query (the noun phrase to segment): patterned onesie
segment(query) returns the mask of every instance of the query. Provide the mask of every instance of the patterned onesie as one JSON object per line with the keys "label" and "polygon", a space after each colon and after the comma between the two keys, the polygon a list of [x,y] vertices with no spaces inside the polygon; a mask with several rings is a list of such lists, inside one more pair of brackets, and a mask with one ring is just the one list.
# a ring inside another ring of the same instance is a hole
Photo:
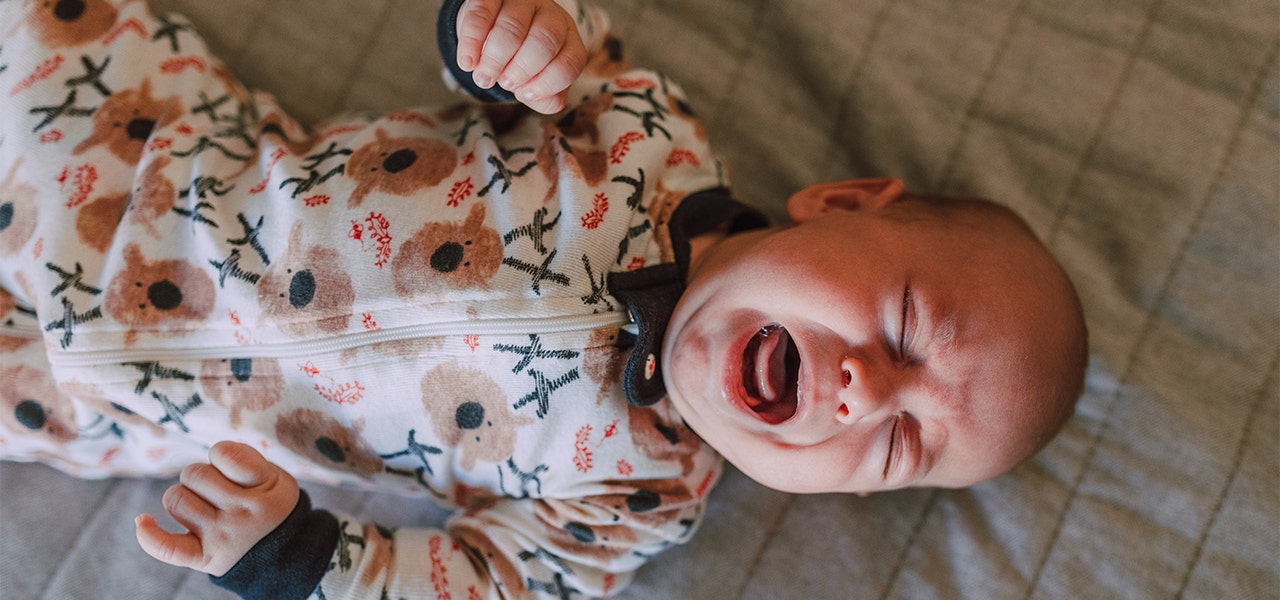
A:
{"label": "patterned onesie", "polygon": [[570,111],[546,119],[514,106],[468,104],[333,121],[309,131],[285,115],[270,96],[242,88],[181,17],[156,17],[138,0],[20,0],[0,3],[0,229],[0,458],[43,461],[80,476],[172,475],[224,438],[249,443],[301,480],[428,496],[460,508],[442,530],[384,528],[311,508],[305,494],[290,519],[218,582],[248,597],[387,598],[605,595],[620,588],[649,556],[692,535],[722,463],[675,415],[661,384],[660,342],[672,305],[682,291],[690,236],[727,224],[734,230],[765,225],[760,214],[728,198],[720,167],[676,86],[657,73],[625,67],[602,14],[564,0],[592,52],[586,73],[570,90]]}

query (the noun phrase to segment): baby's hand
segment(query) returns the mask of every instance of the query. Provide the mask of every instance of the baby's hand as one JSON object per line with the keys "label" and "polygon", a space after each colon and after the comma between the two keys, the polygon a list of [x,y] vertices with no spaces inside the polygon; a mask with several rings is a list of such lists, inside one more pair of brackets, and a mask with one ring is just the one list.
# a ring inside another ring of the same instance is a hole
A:
{"label": "baby's hand", "polygon": [[464,71],[472,72],[475,83],[486,90],[495,83],[514,94],[518,100],[540,113],[553,114],[565,108],[568,88],[582,72],[586,58],[586,51],[573,17],[552,0],[467,0],[458,14],[457,23],[458,44],[457,63]]}
{"label": "baby's hand", "polygon": [[189,531],[182,534],[166,532],[151,515],[140,515],[135,519],[137,541],[147,554],[165,563],[190,568],[216,576],[224,575],[260,540],[280,525],[293,510],[299,498],[299,488],[293,477],[267,460],[250,446],[233,442],[219,442],[209,452],[210,464],[200,463],[189,465],[181,472],[180,483],[169,488],[163,496],[163,507]]}

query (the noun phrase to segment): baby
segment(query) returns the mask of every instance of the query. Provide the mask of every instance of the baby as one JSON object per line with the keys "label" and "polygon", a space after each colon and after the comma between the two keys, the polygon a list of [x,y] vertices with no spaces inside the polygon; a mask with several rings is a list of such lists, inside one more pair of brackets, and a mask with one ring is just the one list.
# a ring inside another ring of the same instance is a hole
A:
{"label": "baby", "polygon": [[[791,224],[770,228],[758,212],[731,199],[719,165],[678,87],[658,73],[628,68],[602,14],[567,0],[449,0],[442,9],[444,52],[458,85],[478,96],[512,96],[547,119],[508,105],[464,105],[328,123],[309,133],[281,112],[269,96],[244,90],[206,51],[184,20],[154,17],[137,1],[28,2],[0,4],[5,41],[0,86],[10,93],[0,116],[0,446],[4,459],[44,461],[81,476],[182,474],[162,502],[186,532],[168,533],[148,514],[137,518],[138,542],[154,558],[214,575],[215,582],[249,598],[610,595],[651,555],[693,535],[724,458],[764,485],[789,492],[867,492],[914,486],[963,487],[1001,474],[1045,445],[1072,411],[1086,359],[1084,325],[1071,283],[1024,223],[1008,210],[988,202],[912,196],[894,179],[848,181],[807,187],[787,200]],[[428,496],[461,507],[442,530],[388,529],[313,508],[294,478]]]}

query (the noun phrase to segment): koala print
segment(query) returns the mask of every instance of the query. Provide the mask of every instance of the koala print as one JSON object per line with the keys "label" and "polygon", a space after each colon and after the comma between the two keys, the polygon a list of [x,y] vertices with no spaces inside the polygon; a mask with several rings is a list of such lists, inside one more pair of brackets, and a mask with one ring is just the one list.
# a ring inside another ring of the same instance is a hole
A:
{"label": "koala print", "polygon": [[584,72],[593,76],[610,78],[615,77],[630,69],[630,64],[625,60],[621,39],[612,34],[606,34],[602,42],[603,52],[595,52],[584,68]]}
{"label": "koala print", "polygon": [[635,530],[629,524],[588,524],[578,520],[591,513],[581,508],[582,501],[550,499],[534,500],[534,510],[539,522],[545,527],[551,546],[568,549],[573,555],[584,555],[603,560],[613,559],[628,553],[634,549],[637,538]]}
{"label": "koala print", "polygon": [[320,411],[311,409],[298,409],[278,416],[275,427],[276,436],[281,444],[318,465],[351,473],[366,479],[383,471],[383,460],[361,436],[362,422],[352,427],[346,427],[332,417]]}
{"label": "koala print", "polygon": [[664,186],[662,181],[658,181],[655,186],[655,194],[649,205],[648,209],[652,215],[654,228],[653,238],[658,247],[661,261],[665,263],[674,262],[675,258],[673,246],[668,225],[671,217],[684,194],[672,191]]}
{"label": "koala print", "polygon": [[585,135],[589,137],[592,146],[599,144],[600,133],[598,127],[598,118],[613,109],[614,103],[614,96],[610,93],[602,93],[592,97],[576,107],[559,120],[556,125],[566,138],[579,138]]}
{"label": "koala print", "polygon": [[682,476],[692,472],[694,456],[701,442],[695,433],[686,425],[669,400],[664,400],[644,409],[628,404],[628,427],[633,446],[652,459],[663,460],[680,461],[682,468]]}
{"label": "koala print", "polygon": [[590,380],[598,385],[596,401],[598,405],[608,395],[610,390],[620,381],[625,360],[623,354],[616,345],[618,334],[617,328],[603,328],[593,331],[584,352],[583,361],[584,372]]}
{"label": "koala print", "polygon": [[82,141],[71,151],[77,156],[99,145],[105,145],[112,154],[129,165],[136,165],[141,157],[147,139],[156,128],[166,126],[179,118],[183,112],[177,96],[161,100],[152,97],[150,80],[145,80],[139,88],[119,91],[108,97],[93,115],[93,130],[89,137]]}
{"label": "koala print", "polygon": [[452,174],[457,164],[456,151],[451,145],[436,139],[404,137],[391,138],[382,128],[375,130],[376,140],[356,149],[350,157],[345,169],[345,174],[356,181],[357,187],[348,200],[348,207],[359,206],[369,193],[377,191],[399,196],[405,196],[436,185]]}
{"label": "koala print", "polygon": [[43,45],[51,47],[62,47],[79,45],[97,39],[107,33],[117,20],[117,9],[105,0],[24,0],[24,16],[29,26],[33,29]]}
{"label": "koala print", "polygon": [[[17,306],[15,298],[6,290],[0,287],[0,324],[12,323],[13,315],[16,311]],[[0,333],[0,354],[11,352],[16,350],[35,340],[25,337],[11,336]]]}
{"label": "koala print", "polygon": [[0,378],[12,383],[0,388],[0,424],[15,434],[35,436],[57,444],[65,444],[78,438],[74,408],[69,398],[62,394],[51,380],[41,371],[20,365],[0,371]]}
{"label": "koala print", "polygon": [[401,246],[392,261],[393,280],[398,293],[409,299],[438,290],[442,285],[458,289],[486,287],[501,265],[504,247],[496,230],[484,224],[486,210],[484,204],[473,204],[466,219],[462,222],[427,223]]}
{"label": "koala print", "polygon": [[527,590],[523,576],[515,567],[508,556],[496,546],[486,534],[464,522],[452,526],[450,532],[462,545],[465,551],[472,557],[473,561],[483,566],[500,591],[500,596],[510,598],[524,598]]}
{"label": "koala print", "polygon": [[155,158],[137,179],[134,190],[127,203],[125,216],[129,221],[142,223],[153,237],[160,238],[161,234],[154,225],[155,221],[171,212],[177,197],[177,188],[171,180],[164,175],[163,171],[171,163],[171,157],[162,155]]}
{"label": "koala print", "polygon": [[263,411],[276,404],[282,396],[284,385],[284,376],[278,362],[274,359],[264,358],[238,358],[236,359],[206,360],[201,363],[200,381],[204,396],[222,406],[230,408],[230,426],[236,429],[240,427],[242,411]]}
{"label": "koala print", "polygon": [[461,465],[468,470],[473,469],[477,460],[498,463],[511,457],[515,449],[517,429],[533,423],[533,419],[518,416],[510,409],[507,396],[495,381],[482,372],[454,363],[447,363],[426,372],[421,383],[423,405],[431,416],[436,435],[445,446],[458,448],[462,455]]}
{"label": "koala print", "polygon": [[150,430],[154,435],[163,436],[167,434],[167,430],[156,423],[126,407],[110,400],[108,395],[95,385],[77,381],[68,381],[60,384],[60,389],[77,402],[87,408],[113,421],[131,426],[144,428]]}
{"label": "koala print", "polygon": [[633,488],[636,482],[610,481],[605,484],[628,490],[626,493],[607,494],[586,498],[583,502],[620,514],[628,515],[627,522],[638,523],[655,528],[664,526],[680,518],[682,508],[697,506],[698,499],[685,483],[677,479],[643,481],[645,487],[639,489]]}
{"label": "koala print", "polygon": [[349,275],[341,267],[340,255],[335,250],[317,245],[304,246],[302,242],[302,221],[298,221],[292,227],[286,252],[280,258],[273,261],[257,284],[258,300],[264,319],[274,322],[283,331],[291,336],[300,337],[316,333],[336,333],[345,330],[349,322],[355,295]]}
{"label": "koala print", "polygon": [[116,231],[129,205],[130,195],[126,193],[101,197],[83,206],[77,214],[76,229],[79,239],[84,245],[101,253],[105,253],[113,240]]}
{"label": "koala print", "polygon": [[115,275],[106,292],[105,311],[118,322],[132,327],[125,339],[125,345],[132,345],[139,330],[181,326],[206,321],[212,310],[215,298],[215,285],[211,277],[197,265],[181,259],[148,261],[137,244],[130,244],[124,249],[125,267]]}
{"label": "koala print", "polygon": [[32,236],[37,222],[38,214],[37,205],[35,201],[37,190],[29,184],[17,181],[17,174],[21,164],[19,160],[0,184],[0,256],[11,256],[17,254]]}
{"label": "koala print", "polygon": [[604,181],[608,168],[608,154],[601,150],[596,150],[571,144],[555,125],[544,122],[542,143],[535,156],[538,167],[547,181],[548,189],[543,200],[544,205],[559,193],[559,177],[562,172],[572,172],[592,186],[597,186]]}

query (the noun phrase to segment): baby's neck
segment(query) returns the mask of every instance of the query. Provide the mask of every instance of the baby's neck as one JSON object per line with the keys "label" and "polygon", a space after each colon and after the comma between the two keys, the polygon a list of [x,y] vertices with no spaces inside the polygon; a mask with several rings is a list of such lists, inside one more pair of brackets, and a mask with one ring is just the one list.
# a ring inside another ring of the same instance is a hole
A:
{"label": "baby's neck", "polygon": [[713,230],[689,238],[689,261],[687,274],[691,274],[697,271],[701,261],[708,250],[728,237],[729,224],[725,223]]}

